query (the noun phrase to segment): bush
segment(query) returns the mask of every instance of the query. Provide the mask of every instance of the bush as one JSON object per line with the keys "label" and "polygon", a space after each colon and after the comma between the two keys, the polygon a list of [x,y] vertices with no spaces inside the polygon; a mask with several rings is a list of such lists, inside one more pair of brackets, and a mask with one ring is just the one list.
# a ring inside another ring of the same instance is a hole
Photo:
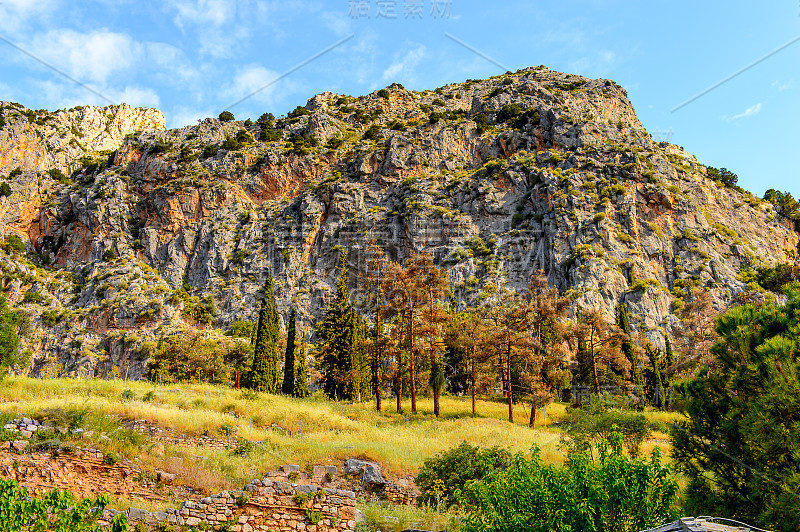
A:
{"label": "bush", "polygon": [[292,145],[292,150],[299,155],[305,155],[311,152],[312,148],[317,147],[319,143],[318,139],[311,134],[303,133],[294,133],[290,135],[289,141]]}
{"label": "bush", "polygon": [[8,177],[14,179],[12,178],[19,176],[23,173],[20,167],[17,167],[11,171]]}
{"label": "bush", "polygon": [[43,301],[43,297],[40,293],[33,291],[27,291],[24,295],[22,301],[24,303],[28,303],[39,304]]}
{"label": "bush", "polygon": [[644,415],[626,411],[608,406],[601,400],[593,400],[590,404],[585,404],[580,408],[571,409],[568,413],[565,428],[561,438],[561,445],[572,452],[592,452],[592,448],[602,440],[610,438],[612,433],[617,432],[621,434],[628,452],[633,456],[638,456],[641,445],[651,434],[651,430]]}
{"label": "bush", "polygon": [[12,192],[10,186],[7,182],[3,181],[0,185],[0,196],[6,196],[4,197],[10,196]]}
{"label": "bush", "polygon": [[240,144],[235,138],[229,137],[221,144],[221,148],[231,151],[235,151],[240,148]]}
{"label": "bush", "polygon": [[459,446],[439,454],[425,461],[415,481],[421,492],[417,500],[418,505],[433,505],[444,504],[447,508],[457,503],[462,490],[471,481],[482,479],[494,469],[506,467],[510,463],[511,457],[509,452],[498,447],[487,449],[481,449],[464,442]]}
{"label": "bush", "polygon": [[240,129],[236,135],[236,140],[242,145],[253,142],[253,138],[246,129]]}
{"label": "bush", "polygon": [[309,115],[311,113],[310,112],[306,107],[302,106],[297,106],[294,110],[289,113],[288,116],[290,118],[298,118],[305,115]]}
{"label": "bush", "polygon": [[518,453],[507,468],[491,472],[485,480],[469,484],[462,505],[467,513],[463,529],[467,532],[492,532],[524,530],[543,532],[569,530],[587,532],[603,531],[634,532],[654,527],[677,518],[679,514],[677,510],[678,486],[667,467],[662,464],[658,449],[654,450],[649,461],[632,459],[622,453],[622,435],[613,433],[609,440],[599,441],[600,460],[595,463],[588,453],[573,454],[563,467],[542,462],[539,448],[535,446],[529,458]]}
{"label": "bush", "polygon": [[110,248],[108,248],[103,252],[102,257],[103,261],[110,262],[116,259],[118,257],[117,256],[114,250]]}
{"label": "bush", "polygon": [[15,235],[10,235],[5,239],[5,243],[4,247],[8,252],[17,253],[21,253],[26,251],[26,246],[19,236]]}
{"label": "bush", "polygon": [[50,178],[62,184],[68,184],[72,181],[65,175],[64,175],[62,171],[54,168],[46,171]]}
{"label": "bush", "polygon": [[335,150],[343,146],[345,142],[343,138],[336,136],[338,137],[333,137],[329,139],[326,143],[326,148]]}
{"label": "bush", "polygon": [[235,118],[233,114],[229,111],[224,111],[220,113],[218,117],[220,121],[225,122],[229,122],[235,120]]}
{"label": "bush", "polygon": [[[31,498],[26,489],[20,487],[14,480],[0,480],[0,530],[8,532],[19,532],[23,530],[50,530],[57,531],[86,532],[98,530],[96,523],[112,499],[106,494],[101,494],[95,499],[76,500],[68,491],[54,490],[46,493],[39,499]],[[118,515],[111,523],[111,532],[122,532],[127,529],[127,519],[118,519]]]}
{"label": "bush", "polygon": [[210,144],[204,147],[202,154],[203,158],[208,158],[216,156],[218,150],[216,145]]}
{"label": "bush", "polygon": [[477,130],[479,134],[483,134],[489,127],[488,119],[485,113],[478,113],[473,117],[473,121],[475,122]]}
{"label": "bush", "polygon": [[373,124],[366,130],[362,137],[363,140],[371,141],[372,140],[379,140],[381,137],[381,128],[378,124]]}
{"label": "bush", "polygon": [[383,98],[388,100],[390,96],[390,92],[386,89],[385,88],[378,91],[378,95]]}

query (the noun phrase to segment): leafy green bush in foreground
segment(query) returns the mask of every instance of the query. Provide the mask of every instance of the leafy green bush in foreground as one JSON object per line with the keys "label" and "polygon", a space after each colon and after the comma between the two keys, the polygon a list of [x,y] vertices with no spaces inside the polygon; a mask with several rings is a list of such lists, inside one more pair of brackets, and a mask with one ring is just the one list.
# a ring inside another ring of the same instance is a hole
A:
{"label": "leafy green bush in foreground", "polygon": [[[0,530],[7,532],[35,531],[50,532],[101,532],[102,528],[96,522],[110,501],[110,496],[103,494],[94,499],[85,499],[78,501],[68,492],[59,490],[50,491],[39,499],[29,497],[26,489],[20,488],[16,482],[11,480],[0,480]],[[112,521],[111,532],[123,532],[127,530],[127,519],[125,514],[120,514]]]}
{"label": "leafy green bush in foreground", "polygon": [[543,463],[539,449],[535,446],[530,457],[517,454],[508,468],[491,472],[485,480],[469,483],[462,504],[467,513],[463,529],[468,532],[507,532],[523,530],[535,532],[576,531],[588,532],[597,531],[634,532],[656,526],[677,518],[678,512],[675,505],[678,495],[678,486],[667,467],[662,465],[659,450],[654,450],[649,461],[631,459],[623,453],[623,439],[619,433],[614,433],[610,438],[599,443],[600,462],[593,462],[587,452],[572,455],[564,466]]}
{"label": "leafy green bush in foreground", "polygon": [[496,447],[484,449],[463,442],[458,446],[426,460],[415,481],[421,492],[417,500],[418,505],[440,506],[449,507],[456,503],[461,491],[469,481],[482,479],[493,470],[507,466],[511,459],[511,454],[506,450]]}

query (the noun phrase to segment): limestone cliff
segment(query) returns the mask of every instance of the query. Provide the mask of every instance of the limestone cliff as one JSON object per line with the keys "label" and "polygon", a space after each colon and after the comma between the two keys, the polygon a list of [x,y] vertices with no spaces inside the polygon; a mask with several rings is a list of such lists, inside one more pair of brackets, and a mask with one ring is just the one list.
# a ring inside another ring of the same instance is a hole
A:
{"label": "limestone cliff", "polygon": [[[366,246],[375,239],[392,259],[401,260],[411,250],[430,252],[447,273],[454,299],[465,306],[479,298],[484,284],[502,279],[521,288],[536,270],[544,270],[551,284],[575,296],[576,306],[601,308],[610,318],[615,304],[626,301],[635,320],[649,328],[671,327],[685,295],[695,286],[710,289],[720,309],[745,287],[739,273],[760,264],[785,261],[798,244],[798,235],[769,203],[706,178],[706,168],[678,146],[653,142],[637,118],[624,89],[609,80],[592,80],[535,67],[485,80],[473,80],[419,93],[394,85],[358,99],[324,92],[288,116],[256,123],[207,119],[197,125],[166,131],[160,113],[121,106],[34,115],[32,124],[9,119],[10,104],[5,104],[5,126],[0,133],[0,169],[21,166],[23,173],[10,180],[12,196],[1,199],[5,229],[21,236],[36,267],[13,252],[0,259],[11,300],[26,303],[39,327],[29,340],[39,360],[57,360],[66,373],[103,374],[115,366],[138,376],[147,362],[137,358],[135,346],[161,326],[171,329],[187,326],[186,307],[201,305],[214,316],[210,327],[223,328],[233,320],[255,319],[257,294],[269,265],[275,271],[278,302],[286,316],[293,300],[306,324],[313,321],[330,292],[340,251],[346,252],[357,296]],[[104,160],[89,158],[71,148],[72,122],[79,116],[92,132],[82,148],[116,151]],[[72,178],[58,180],[45,171],[52,167],[72,171]]]}

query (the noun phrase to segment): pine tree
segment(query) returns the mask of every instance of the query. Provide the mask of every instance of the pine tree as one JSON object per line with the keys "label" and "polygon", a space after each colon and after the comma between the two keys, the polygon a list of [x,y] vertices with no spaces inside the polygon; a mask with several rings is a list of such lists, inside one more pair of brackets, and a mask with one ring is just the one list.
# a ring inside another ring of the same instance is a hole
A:
{"label": "pine tree", "polygon": [[279,326],[277,309],[275,299],[272,271],[271,266],[264,287],[264,292],[259,314],[254,351],[253,362],[248,380],[248,386],[255,390],[270,393],[275,393],[277,388],[278,369],[277,364],[277,350]]}
{"label": "pine tree", "polygon": [[677,467],[689,479],[684,508],[689,515],[722,515],[768,529],[784,532],[798,531],[798,493],[800,489],[800,346],[800,284],[787,288],[785,304],[746,305],[732,309],[718,319],[715,329],[718,339],[711,349],[712,366],[701,369],[696,377],[679,385],[681,401],[677,404],[685,416],[672,431],[673,450],[671,455]]}
{"label": "pine tree", "polygon": [[294,396],[295,384],[295,353],[296,319],[296,310],[292,308],[290,314],[289,322],[287,328],[287,339],[284,364],[284,375],[281,390],[284,395]]}
{"label": "pine tree", "polygon": [[295,378],[294,397],[303,398],[309,395],[306,355],[305,334],[301,334],[299,344],[295,350],[295,363],[294,367],[295,373]]}

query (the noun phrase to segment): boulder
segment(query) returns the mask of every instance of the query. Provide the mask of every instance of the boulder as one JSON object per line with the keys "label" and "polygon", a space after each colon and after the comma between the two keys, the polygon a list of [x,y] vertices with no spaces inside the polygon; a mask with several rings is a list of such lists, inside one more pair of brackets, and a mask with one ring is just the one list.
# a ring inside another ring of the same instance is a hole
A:
{"label": "boulder", "polygon": [[380,467],[377,463],[354,459],[347,459],[344,464],[344,473],[350,475],[361,476],[362,484],[366,485],[383,486],[386,482],[382,475]]}

